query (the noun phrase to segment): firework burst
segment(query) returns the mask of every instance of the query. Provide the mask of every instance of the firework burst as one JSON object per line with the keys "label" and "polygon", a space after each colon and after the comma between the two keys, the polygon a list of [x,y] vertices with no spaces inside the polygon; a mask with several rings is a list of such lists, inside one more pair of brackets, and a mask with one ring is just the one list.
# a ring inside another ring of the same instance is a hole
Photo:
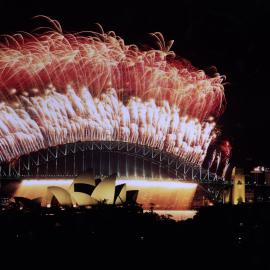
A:
{"label": "firework burst", "polygon": [[58,22],[50,20],[55,29],[46,32],[33,34],[24,33],[11,36],[4,36],[0,48],[0,162],[12,161],[22,155],[52,146],[80,141],[103,140],[125,141],[162,149],[191,162],[202,164],[209,145],[215,138],[215,123],[211,118],[219,116],[223,109],[224,98],[223,77],[218,74],[211,78],[202,71],[195,68],[186,61],[178,60],[170,49],[173,42],[166,44],[160,32],[152,34],[156,39],[160,49],[140,50],[136,45],[126,45],[123,39],[110,32],[64,34]]}

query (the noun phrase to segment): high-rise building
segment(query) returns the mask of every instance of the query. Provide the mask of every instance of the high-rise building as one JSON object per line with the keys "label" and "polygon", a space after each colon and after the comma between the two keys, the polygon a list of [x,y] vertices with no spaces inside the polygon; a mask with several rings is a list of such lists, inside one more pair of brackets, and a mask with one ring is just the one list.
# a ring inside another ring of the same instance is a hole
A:
{"label": "high-rise building", "polygon": [[269,202],[270,200],[270,169],[263,166],[256,166],[251,172],[253,180],[254,188],[253,187],[254,193],[254,201],[259,202]]}

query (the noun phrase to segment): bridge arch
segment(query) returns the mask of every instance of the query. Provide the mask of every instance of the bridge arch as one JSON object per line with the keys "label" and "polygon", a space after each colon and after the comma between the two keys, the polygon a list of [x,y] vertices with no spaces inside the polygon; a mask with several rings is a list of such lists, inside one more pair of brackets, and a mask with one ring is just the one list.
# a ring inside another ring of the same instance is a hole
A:
{"label": "bridge arch", "polygon": [[[123,174],[126,173],[123,170],[115,170],[115,164],[120,165],[114,159],[122,156],[120,163],[128,159],[135,160],[135,163],[128,166],[136,166],[136,159],[143,163],[141,165],[144,171],[144,165],[156,168],[150,173],[154,173],[157,168],[161,173],[157,176],[161,177],[165,173],[169,176],[176,178],[182,181],[191,181],[203,183],[223,182],[223,179],[198,165],[186,161],[176,156],[159,149],[153,148],[143,145],[117,141],[88,141],[86,142],[78,142],[70,144],[66,144],[48,148],[20,157],[16,162],[0,165],[0,174],[1,178],[27,177],[42,177],[51,176],[60,177],[75,176],[87,170],[92,167],[96,167],[89,164],[89,161],[94,163],[99,156],[99,161],[105,163],[108,169],[107,171],[100,170],[95,172],[97,176],[104,173],[110,174],[115,172]],[[108,160],[101,160],[107,155]],[[127,175],[130,169],[125,168]],[[93,156],[89,160],[89,154]]]}

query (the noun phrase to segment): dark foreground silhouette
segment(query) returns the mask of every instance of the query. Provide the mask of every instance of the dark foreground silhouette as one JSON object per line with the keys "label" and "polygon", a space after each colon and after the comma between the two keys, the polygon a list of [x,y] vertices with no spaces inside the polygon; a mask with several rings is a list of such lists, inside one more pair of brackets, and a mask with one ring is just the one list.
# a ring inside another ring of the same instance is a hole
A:
{"label": "dark foreground silhouette", "polygon": [[237,206],[227,205],[219,205],[200,209],[194,219],[178,222],[173,220],[168,216],[159,216],[152,211],[144,212],[140,206],[136,205],[117,207],[102,204],[90,209],[80,208],[61,208],[57,207],[45,208],[31,206],[23,207],[14,204],[0,211],[0,229],[1,246],[10,245],[15,249],[23,250],[25,246],[30,246],[37,251],[49,245],[49,250],[55,248],[59,251],[71,251],[76,253],[94,251],[103,254],[116,252],[120,255],[124,252],[136,253],[137,260],[144,254],[157,258],[153,262],[162,261],[188,263],[192,266],[211,266],[216,265],[229,266],[233,269],[254,266],[269,267],[270,221],[270,204],[241,205]]}

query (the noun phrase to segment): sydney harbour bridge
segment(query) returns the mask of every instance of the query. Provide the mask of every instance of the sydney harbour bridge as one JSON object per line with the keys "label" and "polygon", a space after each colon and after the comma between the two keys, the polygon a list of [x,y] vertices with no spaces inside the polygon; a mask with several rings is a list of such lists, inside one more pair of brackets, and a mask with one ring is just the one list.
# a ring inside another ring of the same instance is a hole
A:
{"label": "sydney harbour bridge", "polygon": [[209,195],[216,200],[220,199],[223,189],[231,185],[231,182],[224,179],[215,173],[200,166],[177,157],[172,154],[160,149],[150,147],[143,145],[117,141],[90,141],[86,142],[79,142],[52,147],[35,152],[21,157],[16,161],[8,163],[0,164],[0,176],[2,180],[33,178],[39,179],[50,178],[71,178],[88,171],[91,169],[96,177],[100,177],[116,173],[118,177],[125,177],[129,178],[138,177],[147,179],[156,178],[154,179],[170,178],[185,182],[193,182],[198,184],[209,192]]}

